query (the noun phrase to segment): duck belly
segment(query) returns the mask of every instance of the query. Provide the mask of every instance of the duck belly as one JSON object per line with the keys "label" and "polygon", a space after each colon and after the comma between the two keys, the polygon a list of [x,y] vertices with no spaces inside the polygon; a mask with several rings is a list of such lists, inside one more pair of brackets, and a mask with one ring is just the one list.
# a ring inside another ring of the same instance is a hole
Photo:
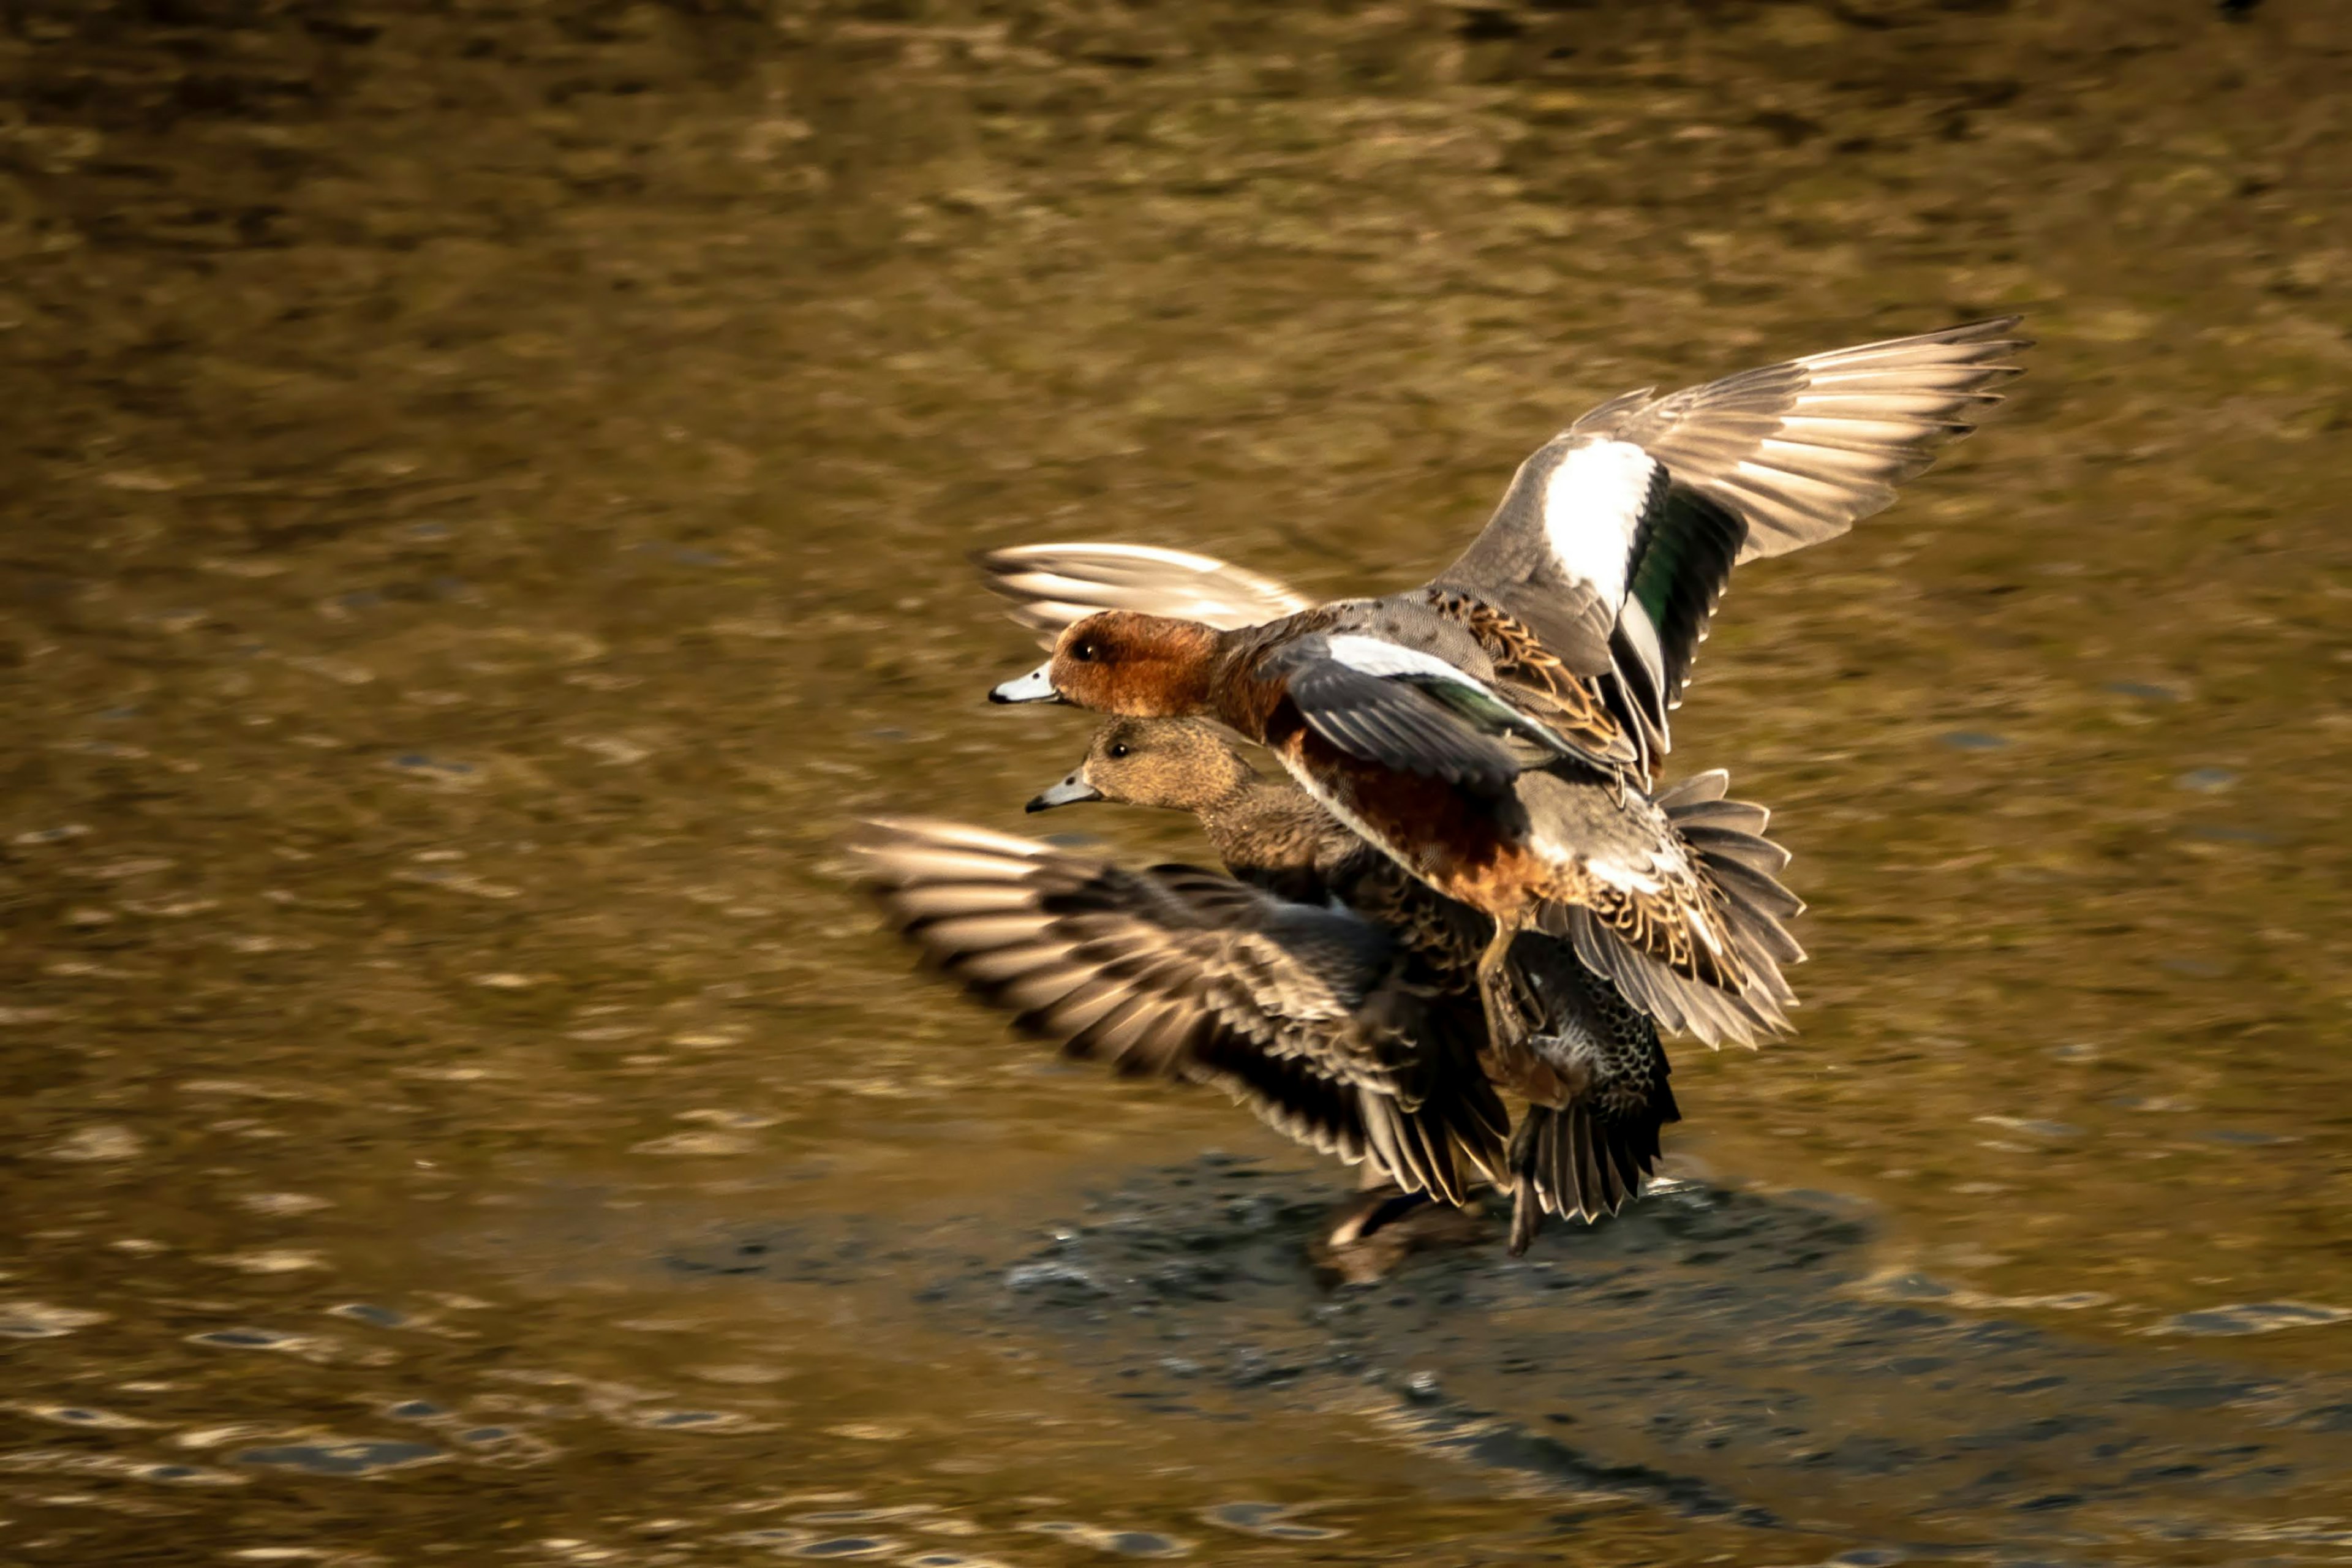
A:
{"label": "duck belly", "polygon": [[1536,900],[1551,876],[1542,858],[1521,837],[1525,815],[1512,797],[1481,797],[1438,779],[1394,771],[1351,757],[1302,726],[1271,748],[1308,794],[1354,832],[1436,891],[1500,919],[1513,919]]}

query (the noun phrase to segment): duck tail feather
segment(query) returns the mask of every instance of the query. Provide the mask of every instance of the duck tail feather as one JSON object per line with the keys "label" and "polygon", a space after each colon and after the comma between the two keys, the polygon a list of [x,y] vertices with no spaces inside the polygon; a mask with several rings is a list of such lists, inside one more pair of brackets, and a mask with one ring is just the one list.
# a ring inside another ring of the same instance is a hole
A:
{"label": "duck tail feather", "polygon": [[1679,974],[1624,942],[1588,910],[1565,908],[1564,931],[1580,960],[1613,984],[1625,1000],[1668,1031],[1685,1033],[1714,1047],[1725,1043],[1753,1046],[1761,1036],[1785,1032],[1788,1026],[1774,988],[1786,989],[1776,970],[1751,963],[1750,969],[1770,975],[1763,989],[1734,994]]}
{"label": "duck tail feather", "polygon": [[1531,1106],[1513,1146],[1514,1192],[1526,1194],[1519,1201],[1541,1212],[1581,1218],[1589,1223],[1618,1214],[1640,1194],[1654,1174],[1659,1152],[1658,1130],[1664,1121],[1678,1119],[1669,1094],[1662,1094],[1656,1109],[1667,1113],[1623,1120],[1604,1117],[1590,1102],[1578,1101],[1563,1107]]}

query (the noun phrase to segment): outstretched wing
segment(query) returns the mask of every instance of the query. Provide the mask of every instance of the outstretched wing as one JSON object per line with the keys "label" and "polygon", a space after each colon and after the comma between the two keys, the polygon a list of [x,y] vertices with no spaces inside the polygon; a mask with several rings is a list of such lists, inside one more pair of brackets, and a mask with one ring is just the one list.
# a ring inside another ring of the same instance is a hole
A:
{"label": "outstretched wing", "polygon": [[2031,343],[2014,335],[2021,318],[2011,316],[1927,333],[1831,351],[1740,374],[1648,402],[1610,404],[1585,416],[1572,429],[1638,447],[1669,469],[1675,482],[1698,490],[1737,512],[1748,526],[1738,561],[1777,555],[1836,536],[1894,501],[1896,486],[1930,466],[1938,448],[1967,434],[2000,395],[1992,388],[2021,373],[2007,360]]}
{"label": "outstretched wing", "polygon": [[1195,621],[1226,630],[1279,620],[1310,607],[1311,602],[1280,583],[1211,557],[1150,546],[1097,542],[1075,542],[1020,546],[978,552],[971,556],[992,591],[1012,602],[1012,618],[1042,633],[1041,643],[1050,647],[1061,628],[1102,610],[1122,609]]}
{"label": "outstretched wing", "polygon": [[1941,447],[1967,434],[2020,368],[2005,362],[2024,346],[2013,317],[1810,355],[1658,397],[1639,391],[1599,405],[1524,461],[1486,529],[1433,585],[1478,596],[1527,622],[1552,651],[1582,674],[1614,678],[1663,752],[1668,722],[1726,580],[1736,563],[1832,538],[1893,501],[1897,485],[1927,468]]}
{"label": "outstretched wing", "polygon": [[1341,910],[1287,903],[1225,877],[1179,866],[1136,872],[1032,841],[939,820],[893,819],[869,823],[856,846],[898,929],[945,971],[1074,1058],[1106,1061],[1123,1075],[1162,1077],[1218,1086],[1287,1136],[1352,1163],[1370,1156],[1403,1186],[1458,1201],[1465,1188],[1456,1131],[1444,1115],[1400,1094],[1401,1081],[1418,1077],[1411,1000],[1382,991],[1390,946],[1378,931]]}

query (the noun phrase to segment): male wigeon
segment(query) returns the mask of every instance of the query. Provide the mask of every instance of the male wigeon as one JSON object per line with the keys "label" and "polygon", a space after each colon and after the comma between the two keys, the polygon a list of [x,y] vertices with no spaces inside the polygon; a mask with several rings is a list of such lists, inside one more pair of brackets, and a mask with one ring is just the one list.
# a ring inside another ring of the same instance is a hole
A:
{"label": "male wigeon", "polygon": [[1090,856],[949,821],[902,818],[868,822],[854,845],[898,930],[953,977],[1075,1058],[1105,1061],[1124,1076],[1155,1076],[1219,1087],[1286,1136],[1352,1164],[1368,1160],[1401,1189],[1462,1205],[1474,1174],[1502,1185],[1509,1116],[1476,1060],[1484,1032],[1475,1001],[1445,995],[1386,931],[1343,908],[1291,901],[1223,875],[1177,865],[1131,871]]}
{"label": "male wigeon", "polygon": [[1764,1007],[1794,1001],[1778,967],[1799,955],[1776,921],[1798,905],[1767,876],[1704,865],[1640,788],[1669,742],[1667,722],[1725,580],[1737,562],[1830,538],[1892,500],[1894,487],[1968,428],[2014,369],[2012,318],[1803,358],[1653,400],[1645,391],[1604,403],[1526,460],[1486,530],[1457,562],[1423,589],[1324,605],[1260,626],[1223,626],[1119,608],[1065,626],[1048,663],[992,692],[997,701],[1060,700],[1129,717],[1209,717],[1268,747],[1320,804],[1436,890],[1491,915],[1496,932],[1478,966],[1493,1038],[1514,1050],[1528,1032],[1501,981],[1512,942],[1527,928],[1564,936],[1640,1007],[1659,989],[1656,964]]}
{"label": "male wigeon", "polygon": [[[1296,900],[1343,907],[1378,925],[1419,960],[1446,994],[1470,994],[1491,921],[1434,893],[1339,823],[1288,779],[1262,774],[1214,728],[1196,721],[1114,719],[1098,729],[1080,766],[1031,801],[1032,812],[1098,800],[1191,812],[1234,875]],[[1524,1249],[1542,1212],[1593,1217],[1617,1212],[1653,1170],[1661,1126],[1678,1118],[1655,1020],[1634,1008],[1559,940],[1529,933],[1514,946],[1512,966],[1521,1009],[1537,1020],[1528,1053],[1516,1062],[1485,1052],[1477,1067],[1529,1103],[1510,1144],[1514,1252]],[[1717,772],[1694,779],[1661,798],[1669,818],[1709,858],[1777,870],[1788,856],[1763,836],[1764,809],[1722,798],[1727,776]],[[1729,1007],[1721,994],[1684,985],[1682,1015],[1710,1045],[1727,1037],[1747,1043],[1784,1023]]]}
{"label": "male wigeon", "polygon": [[[1602,403],[1524,460],[1486,526],[1466,552],[1427,587],[1384,600],[1407,642],[1432,616],[1462,623],[1503,667],[1501,679],[1546,698],[1565,674],[1580,679],[1625,734],[1605,748],[1633,747],[1647,770],[1668,747],[1668,723],[1732,567],[1833,538],[1894,501],[1895,486],[1920,471],[2001,398],[1994,389],[2021,372],[2007,359],[2028,346],[2011,317],[1795,359],[1654,399],[1647,389]],[[982,552],[974,557],[993,589],[1013,602],[1014,618],[1054,636],[1093,611],[1129,608],[1232,630],[1286,617],[1311,603],[1282,584],[1212,558],[1144,545],[1059,542]]]}

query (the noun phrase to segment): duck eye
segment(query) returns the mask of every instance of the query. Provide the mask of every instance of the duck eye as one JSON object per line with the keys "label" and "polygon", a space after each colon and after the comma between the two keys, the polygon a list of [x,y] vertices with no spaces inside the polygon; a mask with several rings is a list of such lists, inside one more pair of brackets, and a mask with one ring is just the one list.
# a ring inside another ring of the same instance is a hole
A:
{"label": "duck eye", "polygon": [[1097,657],[1097,647],[1091,640],[1083,640],[1074,646],[1071,651],[1073,658],[1078,662],[1093,662]]}
{"label": "duck eye", "polygon": [[1130,747],[1126,742],[1116,742],[1108,747],[1108,755],[1113,759],[1122,759],[1129,754]]}

